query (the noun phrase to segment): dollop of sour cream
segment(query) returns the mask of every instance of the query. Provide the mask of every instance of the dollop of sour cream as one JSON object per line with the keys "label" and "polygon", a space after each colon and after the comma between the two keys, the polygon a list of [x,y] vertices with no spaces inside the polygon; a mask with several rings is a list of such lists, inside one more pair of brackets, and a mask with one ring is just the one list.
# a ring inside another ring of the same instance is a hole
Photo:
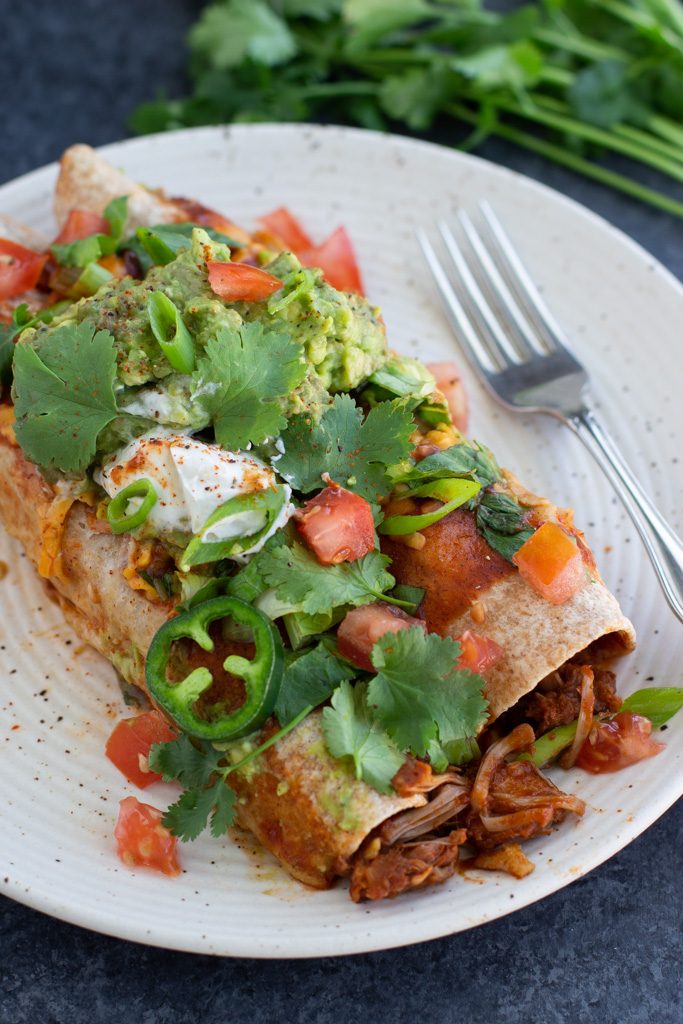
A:
{"label": "dollop of sour cream", "polygon": [[[111,498],[135,481],[146,478],[151,481],[157,494],[157,501],[150,511],[147,522],[160,535],[177,532],[198,535],[213,512],[231,498],[279,485],[285,489],[285,501],[283,507],[268,531],[246,554],[252,554],[259,550],[271,535],[288,521],[294,510],[291,500],[291,489],[278,481],[272,469],[251,454],[227,451],[214,444],[210,444],[183,433],[157,429],[137,438],[120,451],[109,457],[95,474],[96,479]],[[246,510],[235,516],[231,516],[214,524],[202,539],[213,542],[256,533],[264,527],[266,520],[263,511]]]}

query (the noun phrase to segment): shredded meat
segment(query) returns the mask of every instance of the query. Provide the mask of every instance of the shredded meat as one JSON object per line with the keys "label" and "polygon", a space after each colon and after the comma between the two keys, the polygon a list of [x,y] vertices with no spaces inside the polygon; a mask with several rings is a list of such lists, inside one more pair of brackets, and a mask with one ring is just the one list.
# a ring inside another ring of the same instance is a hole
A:
{"label": "shredded meat", "polygon": [[[534,691],[521,699],[515,707],[514,721],[530,721],[534,726],[536,735],[541,735],[559,726],[571,723],[577,719],[581,701],[580,690],[584,665],[569,662],[540,682]],[[594,667],[594,677],[595,713],[617,711],[622,703],[615,691],[616,681],[615,674],[610,670]]]}
{"label": "shredded meat", "polygon": [[355,902],[392,897],[406,891],[444,882],[454,874],[457,868],[460,846],[466,841],[466,831],[459,829],[442,838],[434,838],[416,842],[396,845],[370,859],[361,856],[356,859],[351,876],[350,895]]}
{"label": "shredded meat", "polygon": [[481,815],[470,811],[466,826],[469,840],[480,850],[490,850],[515,840],[523,840],[548,831],[551,826],[563,820],[568,810],[581,816],[586,808],[582,800],[564,793],[538,771],[530,761],[514,761],[499,765],[492,780],[488,796],[486,813]]}
{"label": "shredded meat", "polygon": [[423,788],[431,789],[432,770],[429,764],[409,756],[393,777],[392,782],[393,787],[400,796],[404,796],[423,791]]}
{"label": "shredded meat", "polygon": [[474,868],[482,870],[496,870],[503,871],[518,879],[525,877],[533,871],[535,867],[534,863],[525,855],[519,844],[515,843],[510,843],[491,851],[481,851],[473,858],[463,863],[466,868]]}

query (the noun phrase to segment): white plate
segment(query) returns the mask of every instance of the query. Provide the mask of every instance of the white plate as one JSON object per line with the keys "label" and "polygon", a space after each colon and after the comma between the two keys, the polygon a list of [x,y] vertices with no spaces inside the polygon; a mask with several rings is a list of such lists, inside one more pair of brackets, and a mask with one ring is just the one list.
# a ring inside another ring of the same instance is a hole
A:
{"label": "white plate", "polygon": [[[528,846],[537,870],[521,883],[493,873],[468,880],[458,877],[442,887],[379,905],[352,905],[343,885],[324,893],[308,891],[289,879],[268,855],[240,845],[203,838],[181,850],[185,872],[178,880],[127,870],[115,857],[112,834],[120,798],[132,791],[102,753],[112,723],[125,712],[112,669],[89,649],[81,649],[15,544],[2,536],[0,554],[11,570],[0,586],[0,694],[2,742],[0,877],[5,894],[63,919],[127,939],[198,952],[263,957],[304,957],[376,950],[429,939],[478,925],[552,893],[610,857],[652,823],[682,793],[683,714],[668,727],[666,753],[622,773],[594,778],[578,772],[562,777],[566,789],[580,793],[590,804],[584,819]],[[531,181],[480,160],[428,144],[353,130],[284,126],[248,126],[178,132],[105,147],[102,153],[137,179],[197,198],[250,226],[257,215],[284,203],[297,212],[316,239],[343,221],[356,243],[369,294],[383,307],[392,345],[427,358],[451,357],[456,351],[414,242],[413,229],[487,197],[498,210],[591,372],[606,420],[640,478],[673,523],[683,507],[680,396],[683,392],[680,330],[683,319],[683,288],[645,252],[587,210]],[[647,685],[682,685],[681,632],[669,611],[633,529],[603,478],[572,436],[551,420],[520,421],[498,410],[469,377],[474,431],[532,487],[576,508],[608,581],[637,627],[641,646],[618,666],[622,693]],[[54,164],[0,188],[0,209],[33,226],[50,229]],[[170,786],[151,787],[142,798],[162,807],[173,796]]]}

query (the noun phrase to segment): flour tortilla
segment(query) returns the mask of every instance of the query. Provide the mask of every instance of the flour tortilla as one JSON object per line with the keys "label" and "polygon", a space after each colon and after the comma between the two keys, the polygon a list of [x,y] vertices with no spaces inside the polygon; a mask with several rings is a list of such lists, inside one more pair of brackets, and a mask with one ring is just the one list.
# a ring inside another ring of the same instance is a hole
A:
{"label": "flour tortilla", "polygon": [[[237,821],[251,832],[277,857],[292,876],[316,888],[327,888],[338,876],[347,874],[352,856],[371,831],[398,811],[425,804],[425,797],[418,794],[409,797],[383,796],[355,777],[349,768],[329,755],[323,741],[320,713],[314,713],[276,744],[243,775],[232,777],[240,799],[237,808]],[[49,582],[66,618],[79,636],[111,661],[127,681],[145,690],[144,661],[147,650],[157,629],[174,613],[172,603],[154,603],[128,585],[122,573],[128,562],[129,538],[97,530],[92,510],[76,501],[66,519],[62,545],[63,575],[51,577]],[[9,533],[21,542],[29,558],[37,567],[41,550],[41,523],[56,495],[54,490],[11,442],[11,428],[0,429],[0,519]]]}
{"label": "flour tortilla", "polygon": [[72,209],[81,209],[100,214],[111,200],[124,195],[128,196],[128,217],[125,229],[130,232],[141,226],[185,220],[185,216],[181,207],[172,201],[138,184],[110,164],[93,149],[83,143],[72,146],[63,153],[60,163],[60,170],[55,189],[54,210],[58,226],[62,227]]}

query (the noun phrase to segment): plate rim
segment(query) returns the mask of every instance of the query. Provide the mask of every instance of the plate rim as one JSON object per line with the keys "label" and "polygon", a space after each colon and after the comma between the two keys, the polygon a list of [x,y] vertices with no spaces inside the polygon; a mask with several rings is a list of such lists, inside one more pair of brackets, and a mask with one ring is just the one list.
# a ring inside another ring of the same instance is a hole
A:
{"label": "plate rim", "polygon": [[[683,779],[676,785],[674,775],[656,802],[638,813],[636,833],[625,835],[623,831],[618,838],[584,859],[574,877],[555,877],[551,889],[539,883],[530,885],[526,897],[523,889],[513,906],[505,906],[493,915],[461,926],[448,915],[433,917],[431,926],[418,929],[419,934],[399,935],[394,939],[373,939],[373,933],[362,926],[368,922],[359,916],[358,930],[336,937],[342,949],[325,949],[322,953],[298,948],[284,956],[263,945],[263,938],[242,938],[236,950],[229,939],[229,948],[218,948],[215,939],[200,941],[194,933],[187,942],[179,931],[122,923],[115,913],[94,902],[90,907],[78,906],[74,909],[47,889],[43,892],[21,891],[19,881],[0,879],[0,892],[22,904],[69,923],[127,941],[192,953],[259,959],[306,959],[324,956],[342,956],[403,947],[470,930],[520,910],[567,887],[614,856],[644,832],[683,796]],[[499,178],[539,193],[544,200],[565,206],[571,215],[589,222],[593,228],[611,234],[614,240],[631,251],[648,270],[655,271],[683,302],[683,282],[643,246],[602,216],[576,200],[533,178],[477,155],[466,153],[438,143],[399,135],[337,125],[287,124],[266,122],[257,124],[203,126],[122,139],[95,148],[105,156],[120,158],[130,149],[143,149],[159,140],[212,139],[224,144],[232,136],[278,135],[336,137],[369,140],[376,145],[393,145],[410,150],[436,150],[463,166],[482,166]],[[33,179],[57,172],[58,162],[54,161],[27,172],[0,185],[0,203],[16,189],[30,186]]]}

